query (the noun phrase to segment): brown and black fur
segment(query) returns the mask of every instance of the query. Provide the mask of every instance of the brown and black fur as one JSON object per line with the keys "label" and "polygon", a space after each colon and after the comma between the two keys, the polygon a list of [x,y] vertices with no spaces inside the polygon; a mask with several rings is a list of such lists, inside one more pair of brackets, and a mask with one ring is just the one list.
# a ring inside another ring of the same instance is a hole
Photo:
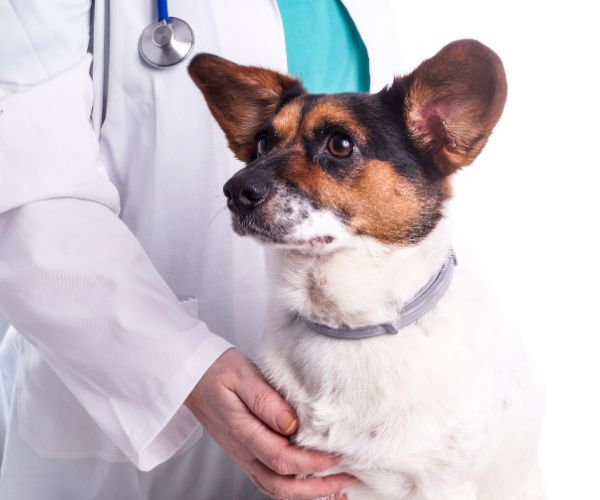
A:
{"label": "brown and black fur", "polygon": [[[441,217],[444,204],[450,195],[449,175],[472,162],[482,149],[501,114],[506,97],[506,80],[500,59],[488,48],[474,40],[463,40],[448,45],[432,58],[425,61],[409,75],[395,78],[391,86],[375,94],[350,93],[327,95],[308,95],[297,79],[262,68],[240,66],[214,55],[202,54],[195,57],[189,67],[190,75],[203,93],[211,111],[222,128],[235,155],[248,165],[231,180],[266,185],[285,185],[292,195],[310,199],[315,206],[335,211],[354,233],[369,236],[385,244],[404,246],[416,244],[432,231]],[[269,227],[269,217],[258,209],[238,214],[237,230],[244,233],[243,227],[270,232],[274,241],[286,231],[286,227]],[[352,139],[353,153],[344,158],[337,157],[328,150],[328,139],[339,134]],[[260,141],[264,151],[258,155],[257,145]]]}

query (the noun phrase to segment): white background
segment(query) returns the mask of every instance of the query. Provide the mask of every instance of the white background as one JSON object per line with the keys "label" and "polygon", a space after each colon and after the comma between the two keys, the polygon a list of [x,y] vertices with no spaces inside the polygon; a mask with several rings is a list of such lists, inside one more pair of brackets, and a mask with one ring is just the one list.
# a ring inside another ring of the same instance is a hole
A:
{"label": "white background", "polygon": [[555,500],[600,500],[600,264],[599,223],[600,213],[600,70],[600,7],[595,2],[419,1],[396,1],[395,6],[403,59],[410,69],[454,39],[476,38],[493,48],[503,59],[509,82],[509,95],[504,114],[486,149],[475,163],[460,173],[455,180],[454,218],[459,237],[475,250],[512,317],[518,322],[544,374],[547,387],[547,408],[540,451],[549,497]]}

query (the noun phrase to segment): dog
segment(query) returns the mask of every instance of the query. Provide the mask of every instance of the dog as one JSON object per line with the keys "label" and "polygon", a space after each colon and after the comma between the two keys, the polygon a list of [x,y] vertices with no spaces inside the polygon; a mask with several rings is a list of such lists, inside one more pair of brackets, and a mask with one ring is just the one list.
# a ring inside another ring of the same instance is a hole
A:
{"label": "dog", "polygon": [[211,54],[198,54],[188,68],[236,157],[247,164],[223,186],[235,231],[266,243],[273,299],[260,365],[265,376],[296,409],[301,426],[294,440],[298,445],[341,455],[342,463],[330,472],[347,471],[361,481],[344,491],[350,500],[390,499],[435,500],[543,500],[543,484],[537,458],[537,444],[543,408],[541,380],[529,362],[519,335],[505,321],[466,258],[454,255],[445,209],[451,194],[451,175],[473,161],[484,147],[503,110],[508,88],[502,62],[492,50],[474,39],[453,42],[378,93],[308,94],[296,78],[262,68],[241,66]]}

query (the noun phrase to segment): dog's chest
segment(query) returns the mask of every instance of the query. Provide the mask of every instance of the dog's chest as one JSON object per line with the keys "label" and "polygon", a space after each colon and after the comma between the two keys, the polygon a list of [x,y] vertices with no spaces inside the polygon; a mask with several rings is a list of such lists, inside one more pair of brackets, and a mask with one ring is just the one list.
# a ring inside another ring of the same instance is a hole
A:
{"label": "dog's chest", "polygon": [[300,430],[296,437],[298,444],[340,454],[345,457],[344,464],[351,470],[381,469],[400,470],[414,463],[422,464],[421,469],[443,473],[446,468],[470,468],[481,451],[487,426],[501,404],[500,397],[508,389],[500,387],[504,382],[492,375],[489,356],[481,354],[489,349],[488,343],[472,339],[470,333],[464,331],[455,336],[451,330],[466,327],[461,315],[447,314],[451,307],[449,303],[421,325],[406,328],[398,336],[356,341],[339,341],[313,334],[301,323],[280,323],[266,336],[262,367],[267,376],[296,407],[300,420]]}

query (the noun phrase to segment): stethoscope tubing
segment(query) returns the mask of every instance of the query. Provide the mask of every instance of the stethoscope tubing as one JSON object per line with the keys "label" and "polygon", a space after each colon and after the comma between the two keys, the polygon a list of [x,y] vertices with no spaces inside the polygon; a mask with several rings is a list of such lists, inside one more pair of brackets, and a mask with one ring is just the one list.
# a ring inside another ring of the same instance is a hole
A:
{"label": "stethoscope tubing", "polygon": [[168,0],[157,0],[156,5],[157,3],[157,13],[158,21],[160,22],[164,21],[168,22],[169,18],[168,11]]}

